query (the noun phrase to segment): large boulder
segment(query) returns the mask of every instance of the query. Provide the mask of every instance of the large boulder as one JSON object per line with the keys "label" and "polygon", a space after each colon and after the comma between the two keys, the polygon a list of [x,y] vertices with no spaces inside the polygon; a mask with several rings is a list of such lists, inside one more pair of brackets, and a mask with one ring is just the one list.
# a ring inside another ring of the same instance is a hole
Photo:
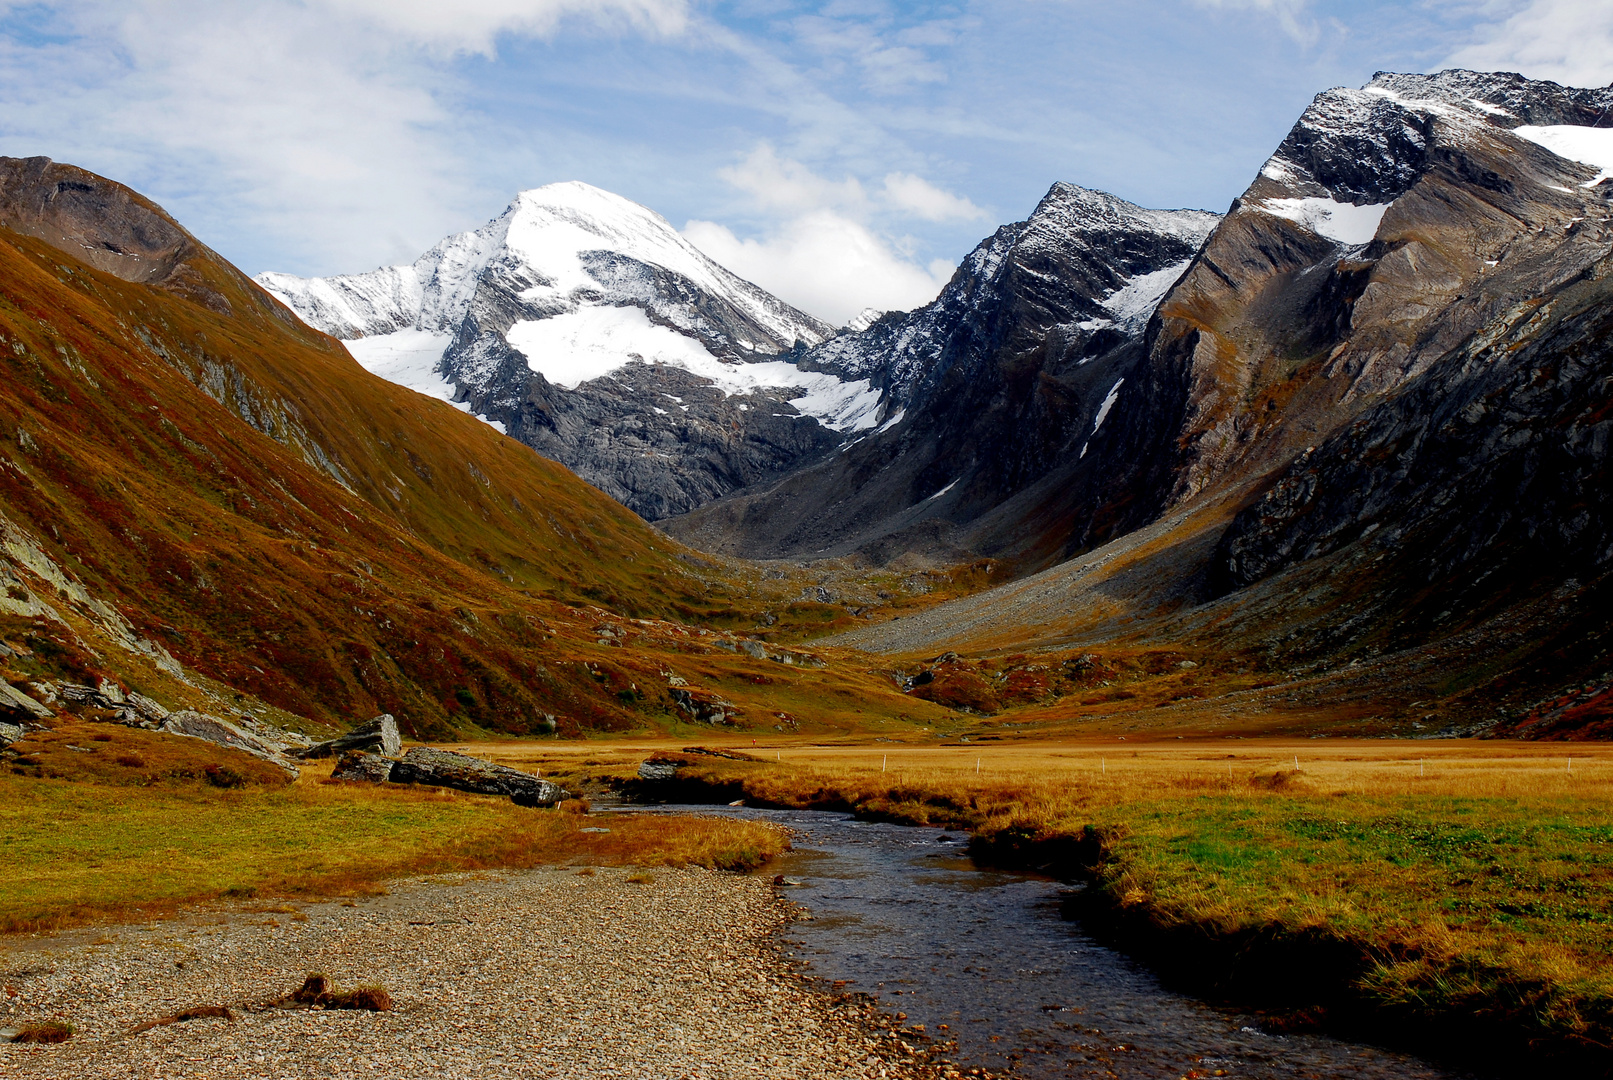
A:
{"label": "large boulder", "polygon": [[279,766],[295,779],[299,774],[298,766],[272,745],[228,721],[193,710],[181,710],[169,714],[159,730],[170,734],[199,739],[227,748],[242,751]]}
{"label": "large boulder", "polygon": [[0,719],[0,750],[24,738],[27,730],[21,725]]}
{"label": "large boulder", "polygon": [[391,714],[381,714],[340,737],[316,744],[298,752],[297,756],[304,758],[338,757],[349,751],[357,751],[391,757],[397,757],[401,751],[401,739],[395,719]]}
{"label": "large boulder", "polygon": [[380,784],[391,781],[395,760],[377,754],[360,751],[348,751],[342,755],[332,773],[332,779],[367,782]]}
{"label": "large boulder", "polygon": [[38,719],[48,718],[54,715],[48,707],[0,679],[0,711],[19,716],[26,716]]}
{"label": "large boulder", "polygon": [[518,805],[533,807],[554,805],[568,794],[557,785],[531,774],[457,753],[425,747],[414,747],[392,766],[390,778],[393,782],[446,787],[475,793],[508,796]]}
{"label": "large boulder", "polygon": [[678,764],[672,761],[653,759],[642,762],[638,769],[637,775],[642,780],[653,782],[662,782],[676,779],[678,771]]}

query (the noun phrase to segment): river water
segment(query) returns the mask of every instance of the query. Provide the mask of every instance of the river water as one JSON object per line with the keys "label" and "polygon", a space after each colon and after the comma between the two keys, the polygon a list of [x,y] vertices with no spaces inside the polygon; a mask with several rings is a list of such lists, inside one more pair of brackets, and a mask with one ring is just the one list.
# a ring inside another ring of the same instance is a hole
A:
{"label": "river water", "polygon": [[803,883],[785,891],[813,916],[788,927],[787,946],[812,974],[874,997],[888,1013],[905,1013],[908,1024],[923,1024],[931,1037],[957,1039],[953,1062],[1032,1079],[1090,1077],[1168,1080],[1194,1075],[1279,1080],[1316,1077],[1331,1080],[1456,1080],[1461,1076],[1405,1055],[1317,1035],[1263,1033],[1257,1020],[1167,991],[1149,971],[1088,937],[1059,913],[1069,886],[1034,875],[979,870],[965,857],[965,834],[858,821],[832,812],[657,806],[656,811],[723,813],[778,822],[796,830],[795,851],[767,869]]}

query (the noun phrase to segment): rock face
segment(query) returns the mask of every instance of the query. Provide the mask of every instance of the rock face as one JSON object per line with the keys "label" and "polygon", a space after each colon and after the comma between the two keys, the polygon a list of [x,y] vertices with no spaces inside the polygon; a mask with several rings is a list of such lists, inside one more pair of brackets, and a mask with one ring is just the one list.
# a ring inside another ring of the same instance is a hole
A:
{"label": "rock face", "polygon": [[26,734],[26,730],[22,725],[0,720],[0,750],[23,739]]}
{"label": "rock face", "polygon": [[320,758],[340,756],[354,751],[394,757],[401,753],[401,739],[395,719],[391,714],[381,714],[337,738],[315,744],[297,752],[297,756],[304,758]]}
{"label": "rock face", "polygon": [[[1143,356],[1143,336],[1158,301],[1182,274],[1219,218],[1203,211],[1150,211],[1101,192],[1056,183],[1028,220],[1002,227],[973,251],[935,302],[915,312],[880,315],[863,331],[836,337],[806,352],[801,364],[867,382],[884,393],[879,429],[765,490],[753,490],[663,524],[676,536],[706,548],[756,557],[859,553],[890,558],[912,550],[945,556],[1032,551],[1049,532],[1044,523],[1026,529],[1038,486],[1063,489],[1062,475],[1082,461],[1090,437],[1104,424],[1119,389]],[[1063,553],[1063,535],[1050,548]]]}
{"label": "rock face", "polygon": [[831,336],[835,330],[724,270],[687,243],[664,219],[637,204],[584,184],[567,182],[521,193],[502,215],[481,229],[448,238],[414,263],[345,277],[307,280],[271,272],[256,279],[312,325],[344,340],[356,358],[377,374],[458,403],[570,469],[650,520],[680,513],[733,490],[787,473],[875,423],[881,395],[860,376],[844,378],[827,367],[803,368],[794,363],[800,351]]}
{"label": "rock face", "polygon": [[390,777],[391,782],[446,787],[475,793],[507,796],[518,805],[531,807],[552,806],[567,795],[558,785],[527,773],[453,752],[416,746],[391,766]]}
{"label": "rock face", "polygon": [[280,749],[228,721],[193,710],[182,710],[169,714],[162,724],[160,730],[169,734],[199,739],[230,749],[242,751],[277,765],[295,778],[301,771]]}

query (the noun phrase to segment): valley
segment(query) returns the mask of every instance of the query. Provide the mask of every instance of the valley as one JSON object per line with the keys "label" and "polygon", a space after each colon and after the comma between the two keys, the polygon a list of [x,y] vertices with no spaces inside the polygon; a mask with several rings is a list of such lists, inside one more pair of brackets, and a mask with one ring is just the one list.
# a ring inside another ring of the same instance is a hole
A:
{"label": "valley", "polygon": [[[433,974],[372,935],[370,965],[303,935],[303,909],[341,931],[340,902],[382,910],[396,886],[438,916],[471,881],[496,880],[531,925],[579,890],[642,936],[642,953],[732,949],[766,990],[725,988],[735,1010],[767,1008],[777,1054],[721,1016],[687,1038],[703,1053],[724,1038],[751,1048],[713,1058],[711,1075],[797,1075],[821,1036],[837,1076],[959,1076],[948,1041],[834,985],[799,984],[767,940],[806,912],[764,881],[791,834],[718,804],[966,832],[974,867],[1048,875],[1070,887],[1064,913],[1180,990],[1254,1017],[1263,1035],[1324,1032],[1432,1056],[1442,1067],[1613,1075],[1607,893],[1613,707],[1612,574],[1613,163],[1600,136],[1613,92],[1455,69],[1321,92],[1226,213],[1152,209],[1066,182],[976,245],[932,303],[830,326],[720,267],[653,210],[581,182],[528,189],[483,228],[451,235],[412,263],[327,278],[243,274],[145,197],[109,178],[44,158],[0,158],[0,825],[12,857],[0,893],[5,1021],[82,1024],[90,1039],[0,1056],[19,1075],[75,1075],[71,1051],[92,1044],[104,1071],[211,1058],[237,1031],[217,1012],[177,1020],[143,1043],[123,1031],[180,990],[83,1006],[30,949],[108,978],[91,934],[158,926],[218,919],[263,981],[300,974],[260,952],[283,929],[310,966],[336,956],[344,986],[388,971],[403,1008],[341,1018],[349,1037],[384,1054],[445,1024]],[[479,1028],[467,1059],[514,1075],[574,1075],[585,1025],[548,1037],[523,981],[524,1059]],[[286,1035],[241,968],[180,987],[252,1016],[253,1055]],[[511,957],[466,929],[468,1009],[500,997],[483,975]],[[636,1007],[610,983],[610,1039],[634,1039]],[[620,975],[595,964],[544,1011]],[[728,941],[703,914],[732,907],[745,932]],[[695,806],[673,817],[633,811],[623,800]]]}

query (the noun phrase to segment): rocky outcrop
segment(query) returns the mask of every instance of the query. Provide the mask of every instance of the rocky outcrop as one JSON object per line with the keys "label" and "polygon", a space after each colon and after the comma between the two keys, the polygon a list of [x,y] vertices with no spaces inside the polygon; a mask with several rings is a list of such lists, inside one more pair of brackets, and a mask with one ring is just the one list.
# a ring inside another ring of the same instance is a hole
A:
{"label": "rocky outcrop", "polygon": [[0,714],[8,713],[21,717],[36,719],[51,718],[55,714],[45,705],[0,679]]}
{"label": "rocky outcrop", "polygon": [[337,738],[318,743],[296,752],[296,756],[308,759],[338,757],[350,752],[360,752],[395,757],[401,753],[402,747],[400,734],[394,717],[390,714],[381,714]]}
{"label": "rocky outcrop", "polygon": [[507,796],[518,805],[532,807],[553,806],[568,794],[556,784],[528,773],[453,752],[424,747],[414,747],[392,766],[389,778],[392,782],[444,787],[481,794]]}
{"label": "rocky outcrop", "polygon": [[7,747],[23,739],[26,735],[26,728],[21,724],[0,720],[0,749]]}
{"label": "rocky outcrop", "polygon": [[297,765],[278,748],[228,721],[193,710],[182,710],[168,714],[159,730],[169,734],[198,739],[229,749],[241,751],[277,765],[294,778],[300,774]]}

